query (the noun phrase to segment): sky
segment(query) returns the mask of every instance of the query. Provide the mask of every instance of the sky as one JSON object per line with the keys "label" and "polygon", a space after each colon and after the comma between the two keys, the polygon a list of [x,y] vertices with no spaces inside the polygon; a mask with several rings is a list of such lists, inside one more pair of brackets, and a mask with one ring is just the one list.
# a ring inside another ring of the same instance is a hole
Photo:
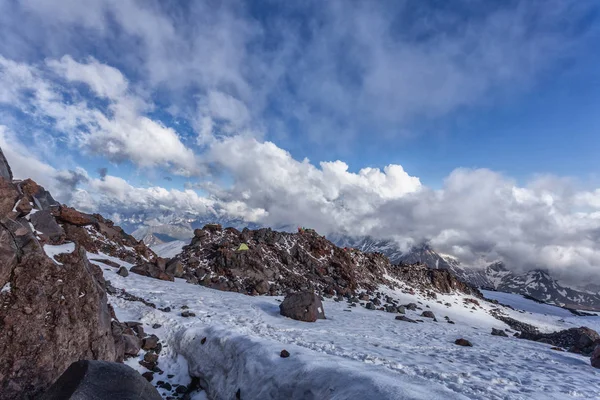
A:
{"label": "sky", "polygon": [[30,177],[51,190],[59,200],[84,211],[102,213],[120,223],[143,223],[157,216],[180,215],[190,219],[214,216],[239,219],[267,226],[311,226],[324,233],[338,232],[395,239],[405,248],[423,241],[472,265],[502,258],[514,269],[546,268],[565,281],[583,281],[597,277],[600,267],[600,172],[597,161],[600,144],[600,51],[599,3],[576,1],[310,1],[185,1],[173,2],[122,0],[0,0],[0,144],[18,178]]}

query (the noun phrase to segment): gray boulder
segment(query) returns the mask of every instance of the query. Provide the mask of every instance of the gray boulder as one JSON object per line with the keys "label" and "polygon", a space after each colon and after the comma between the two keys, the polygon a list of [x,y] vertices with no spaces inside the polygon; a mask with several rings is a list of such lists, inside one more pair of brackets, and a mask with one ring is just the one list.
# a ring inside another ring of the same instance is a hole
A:
{"label": "gray boulder", "polygon": [[491,336],[492,335],[497,336],[508,337],[508,335],[502,330],[494,328],[492,328]]}
{"label": "gray boulder", "polygon": [[431,311],[423,311],[421,315],[422,317],[431,318],[435,319],[435,316],[433,312]]}
{"label": "gray boulder", "polygon": [[163,400],[156,389],[141,375],[129,366],[119,363],[101,361],[81,360],[73,363],[69,367],[41,398],[41,400],[105,400],[110,399],[133,400]]}
{"label": "gray boulder", "polygon": [[280,314],[282,315],[296,320],[308,322],[314,322],[318,319],[325,319],[324,309],[320,299],[313,291],[303,291],[295,293],[288,294],[280,305]]}
{"label": "gray boulder", "polygon": [[56,221],[50,210],[43,210],[35,213],[31,215],[30,220],[36,230],[40,232],[49,238],[51,242],[59,241],[61,237],[65,235],[65,233],[63,229]]}

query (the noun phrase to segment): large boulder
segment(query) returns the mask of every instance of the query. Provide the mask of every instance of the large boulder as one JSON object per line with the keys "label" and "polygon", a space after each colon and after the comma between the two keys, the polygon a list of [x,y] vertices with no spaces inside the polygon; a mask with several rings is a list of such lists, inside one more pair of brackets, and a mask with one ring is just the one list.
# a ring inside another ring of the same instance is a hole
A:
{"label": "large boulder", "polygon": [[115,340],[111,331],[111,316],[107,301],[104,282],[100,268],[89,263],[83,249],[77,245],[74,252],[57,256],[58,262],[49,258],[27,225],[5,218],[0,225],[0,287],[9,288],[0,292],[0,385],[0,399],[34,398],[57,379],[60,374],[74,361],[87,358],[113,360],[120,358],[115,348]]}
{"label": "large boulder", "polygon": [[112,399],[135,400],[163,400],[160,395],[150,382],[129,366],[123,364],[103,361],[82,360],[72,363],[69,367],[41,398],[41,400],[105,400]]}
{"label": "large boulder", "polygon": [[281,315],[300,321],[310,322],[314,322],[318,319],[325,319],[324,309],[320,299],[313,291],[302,291],[287,295],[284,300],[280,305],[280,311]]}
{"label": "large boulder", "polygon": [[130,268],[130,272],[149,277],[162,280],[169,281],[174,281],[174,277],[158,265],[154,263],[147,262],[145,263],[136,265]]}
{"label": "large boulder", "polygon": [[98,219],[93,216],[88,214],[82,213],[72,208],[64,206],[61,206],[56,215],[57,219],[64,222],[77,226],[86,226],[96,224],[98,223]]}
{"label": "large boulder", "polygon": [[166,263],[166,267],[165,271],[169,274],[175,277],[180,278],[183,276],[184,272],[184,267],[182,263],[179,259],[175,258],[173,258]]}

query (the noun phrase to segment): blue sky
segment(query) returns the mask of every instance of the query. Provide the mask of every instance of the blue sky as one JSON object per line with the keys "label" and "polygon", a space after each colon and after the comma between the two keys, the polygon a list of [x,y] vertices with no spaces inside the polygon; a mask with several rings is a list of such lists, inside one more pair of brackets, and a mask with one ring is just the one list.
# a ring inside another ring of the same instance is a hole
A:
{"label": "blue sky", "polygon": [[595,244],[600,234],[600,179],[597,166],[600,92],[598,4],[590,1],[453,1],[318,1],[300,2],[252,1],[193,1],[181,2],[93,0],[87,1],[7,0],[0,3],[0,144],[19,177],[31,176],[49,188],[62,200],[86,211],[102,212],[124,224],[146,224],[171,214],[191,219],[209,216],[235,218],[274,226],[296,224],[316,226],[320,230],[393,237],[405,245],[428,239],[440,249],[472,262],[482,258],[510,260],[524,268],[551,265],[559,272],[574,268],[586,275],[600,264],[600,253]]}

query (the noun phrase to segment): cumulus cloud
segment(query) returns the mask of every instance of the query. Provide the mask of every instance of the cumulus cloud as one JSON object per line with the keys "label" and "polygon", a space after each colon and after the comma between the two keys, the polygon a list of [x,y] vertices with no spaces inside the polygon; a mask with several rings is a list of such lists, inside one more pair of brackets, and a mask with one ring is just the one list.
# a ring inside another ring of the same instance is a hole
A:
{"label": "cumulus cloud", "polygon": [[[180,10],[165,2],[125,0],[64,1],[61,5],[45,0],[25,0],[0,3],[0,104],[27,116],[27,124],[17,119],[18,130],[0,127],[0,142],[18,177],[31,176],[83,210],[100,212],[123,220],[140,213],[183,213],[191,218],[209,213],[236,217],[273,226],[308,225],[320,231],[392,237],[407,246],[427,239],[441,251],[456,255],[469,263],[502,258],[515,268],[547,267],[566,279],[585,279],[597,273],[600,260],[597,245],[600,235],[600,190],[583,190],[565,179],[538,177],[524,185],[491,170],[458,168],[449,175],[439,189],[428,188],[398,165],[354,171],[342,160],[315,163],[295,159],[273,141],[286,148],[306,145],[332,152],[357,138],[398,140],[416,117],[434,118],[533,86],[541,74],[569,57],[574,45],[586,32],[578,24],[591,3],[552,1],[541,7],[535,2],[515,1],[487,7],[475,1],[432,11],[427,2],[355,2],[350,8],[346,1],[283,3],[275,14],[257,15],[241,2],[189,2]],[[59,169],[29,154],[31,149],[21,135],[31,135],[29,123],[38,125],[58,144],[117,163],[130,162],[141,168],[166,168],[161,172],[188,175],[213,172],[215,181],[188,182],[185,190],[135,186],[104,171],[97,180],[76,167]],[[157,100],[162,109],[192,128],[185,135],[154,113]],[[91,45],[97,58],[89,56]]]}
{"label": "cumulus cloud", "polygon": [[[128,93],[128,82],[118,70],[90,58],[86,64],[77,62],[67,55],[58,60],[48,60],[46,64],[67,82],[78,82],[88,85],[96,95],[109,100],[107,110],[94,106],[69,87],[63,86],[60,81],[50,79],[44,70],[36,66],[16,62],[0,56],[0,102],[10,107],[15,107],[37,119],[43,120],[51,118],[57,131],[65,135],[67,142],[72,146],[94,154],[99,154],[114,162],[130,161],[141,167],[168,166],[172,168],[174,173],[185,175],[197,174],[199,171],[194,152],[185,146],[175,129],[166,126],[160,121],[151,119],[143,114],[149,106],[141,97]],[[66,101],[66,91],[74,100]]]}

